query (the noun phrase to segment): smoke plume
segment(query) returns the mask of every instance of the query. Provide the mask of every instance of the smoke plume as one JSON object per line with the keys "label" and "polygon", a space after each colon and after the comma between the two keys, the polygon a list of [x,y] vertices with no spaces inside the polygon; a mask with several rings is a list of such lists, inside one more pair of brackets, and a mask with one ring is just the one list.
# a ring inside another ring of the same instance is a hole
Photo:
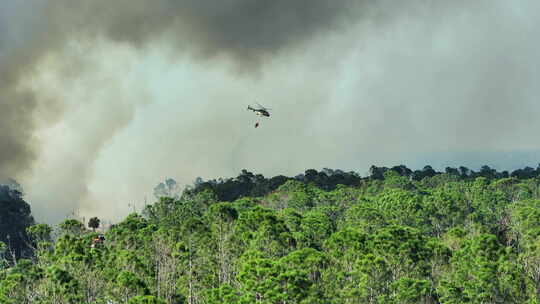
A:
{"label": "smoke plume", "polygon": [[[420,0],[404,1],[244,0],[204,1],[130,0],[104,1],[35,0],[0,3],[0,180],[12,176],[23,183],[38,219],[57,221],[76,208],[89,215],[122,216],[129,205],[140,204],[156,184],[171,176],[186,185],[198,177],[233,176],[243,168],[267,174],[295,174],[308,168],[336,167],[363,172],[370,164],[420,163],[438,153],[448,156],[474,152],[538,151],[538,102],[540,74],[539,5],[536,1],[440,1]],[[255,117],[244,108],[255,100],[273,109],[273,115],[254,130]]]}

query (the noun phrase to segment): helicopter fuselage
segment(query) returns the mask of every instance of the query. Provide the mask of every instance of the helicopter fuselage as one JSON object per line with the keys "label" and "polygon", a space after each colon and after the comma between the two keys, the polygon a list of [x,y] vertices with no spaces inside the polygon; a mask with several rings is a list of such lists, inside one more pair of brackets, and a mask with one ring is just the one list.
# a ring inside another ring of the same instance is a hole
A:
{"label": "helicopter fuselage", "polygon": [[248,105],[248,110],[250,110],[256,113],[256,115],[261,116],[270,117],[270,113],[267,110],[263,109],[255,109],[249,106]]}
{"label": "helicopter fuselage", "polygon": [[268,117],[271,115],[265,110],[255,110],[256,114],[260,116],[264,116]]}

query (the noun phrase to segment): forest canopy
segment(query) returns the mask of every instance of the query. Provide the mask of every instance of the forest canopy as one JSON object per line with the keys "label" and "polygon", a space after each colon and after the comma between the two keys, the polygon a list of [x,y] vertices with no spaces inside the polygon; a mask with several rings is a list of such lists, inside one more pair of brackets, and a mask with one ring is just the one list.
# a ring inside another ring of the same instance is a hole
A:
{"label": "forest canopy", "polygon": [[[354,172],[325,169],[319,171],[311,169],[295,177],[278,176],[269,178],[243,170],[238,177],[206,181],[199,178],[192,186],[180,191],[173,179],[155,187],[156,202],[146,207],[141,214],[133,213],[108,229],[101,227],[97,217],[86,223],[69,218],[57,227],[34,223],[20,192],[3,185],[0,208],[12,208],[22,220],[18,227],[2,226],[1,236],[20,235],[25,244],[15,258],[10,257],[5,237],[0,244],[0,303],[343,303],[539,303],[540,293],[540,167],[499,172],[487,166],[474,171],[464,167],[446,169],[440,173],[428,165],[419,171],[400,166],[390,168],[373,166],[365,178]],[[9,219],[2,214],[1,223]],[[15,234],[8,229],[20,229]]]}

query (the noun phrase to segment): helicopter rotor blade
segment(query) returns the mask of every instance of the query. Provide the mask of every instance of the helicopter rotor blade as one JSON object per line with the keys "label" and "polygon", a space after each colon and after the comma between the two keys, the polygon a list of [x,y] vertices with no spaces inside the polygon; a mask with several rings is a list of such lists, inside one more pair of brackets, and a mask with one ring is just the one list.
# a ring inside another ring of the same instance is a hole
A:
{"label": "helicopter rotor blade", "polygon": [[272,110],[269,108],[267,108],[256,102],[257,105],[263,110]]}

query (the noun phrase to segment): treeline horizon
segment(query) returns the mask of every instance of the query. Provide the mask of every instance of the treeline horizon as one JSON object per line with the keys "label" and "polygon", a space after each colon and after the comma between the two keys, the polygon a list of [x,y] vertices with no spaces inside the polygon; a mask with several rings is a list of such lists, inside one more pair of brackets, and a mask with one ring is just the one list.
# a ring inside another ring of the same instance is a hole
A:
{"label": "treeline horizon", "polygon": [[[511,178],[524,179],[540,177],[540,162],[536,168],[528,166],[511,171],[499,171],[487,165],[481,166],[477,172],[464,166],[454,167],[447,166],[444,171],[438,171],[428,164],[423,169],[413,170],[403,165],[389,167],[372,165],[367,176],[363,177],[354,171],[345,171],[338,169],[323,168],[322,170],[309,169],[304,172],[293,177],[278,175],[268,179],[261,174],[255,174],[245,169],[236,177],[214,179],[205,181],[201,178],[197,178],[193,185],[183,190],[189,194],[209,189],[215,192],[220,201],[229,201],[237,199],[243,196],[259,196],[267,194],[276,189],[288,180],[295,180],[305,183],[311,183],[323,190],[333,190],[338,184],[349,186],[357,185],[362,181],[373,179],[382,180],[386,172],[391,171],[415,181],[420,181],[424,178],[444,174],[463,180],[470,180],[479,177],[484,177],[489,179],[502,178]],[[177,184],[173,179],[169,179],[172,183],[162,183],[155,189],[162,189],[156,193],[167,194],[166,187],[173,188]]]}
{"label": "treeline horizon", "polygon": [[[212,190],[220,201],[233,201],[242,197],[249,196],[257,197],[267,195],[289,180],[295,180],[307,184],[312,184],[321,189],[329,191],[335,189],[337,185],[357,186],[364,181],[375,180],[384,180],[385,173],[394,172],[413,181],[420,181],[424,178],[445,174],[461,180],[470,180],[479,177],[484,177],[489,179],[506,178],[527,179],[540,177],[540,162],[536,168],[528,166],[511,171],[505,170],[499,171],[486,165],[480,167],[477,172],[464,166],[454,167],[447,166],[444,171],[438,171],[428,164],[421,169],[413,170],[403,165],[398,165],[390,167],[371,165],[367,176],[362,177],[358,172],[325,168],[321,170],[309,169],[304,172],[293,177],[279,175],[269,178],[261,174],[255,174],[243,168],[237,177],[211,179],[206,181],[199,177],[194,181],[193,185],[180,189],[175,180],[170,178],[154,187],[154,196],[158,199],[162,196],[178,197],[186,195],[192,196],[205,190]],[[16,180],[9,179],[0,185],[0,242],[8,245],[14,255],[21,256],[27,248],[28,238],[24,228],[36,223],[31,213],[31,207],[24,199],[24,189]]]}
{"label": "treeline horizon", "polygon": [[[536,168],[528,166],[511,171],[505,170],[499,171],[487,165],[481,166],[477,172],[464,166],[454,167],[447,166],[444,171],[438,171],[428,164],[421,169],[413,170],[403,165],[398,165],[390,167],[371,165],[367,176],[362,177],[358,172],[325,168],[321,170],[309,169],[304,172],[293,177],[279,175],[269,178],[261,174],[255,174],[243,168],[237,177],[212,179],[206,181],[199,177],[194,181],[193,185],[180,190],[175,180],[170,178],[154,187],[154,194],[157,200],[162,196],[180,197],[180,195],[194,195],[205,190],[212,190],[220,201],[233,201],[244,196],[263,196],[275,190],[290,179],[314,185],[321,189],[329,191],[335,189],[337,185],[358,186],[362,181],[375,180],[384,180],[385,172],[394,172],[403,177],[416,181],[420,181],[424,178],[444,174],[463,180],[470,180],[479,177],[484,177],[489,179],[504,178],[528,179],[540,177],[540,162]],[[37,222],[31,214],[30,205],[23,199],[24,195],[23,187],[16,181],[9,178],[6,182],[0,184],[0,214],[0,242],[7,243],[17,257],[22,255],[28,241],[24,228]],[[19,214],[11,214],[12,210],[18,208]]]}

